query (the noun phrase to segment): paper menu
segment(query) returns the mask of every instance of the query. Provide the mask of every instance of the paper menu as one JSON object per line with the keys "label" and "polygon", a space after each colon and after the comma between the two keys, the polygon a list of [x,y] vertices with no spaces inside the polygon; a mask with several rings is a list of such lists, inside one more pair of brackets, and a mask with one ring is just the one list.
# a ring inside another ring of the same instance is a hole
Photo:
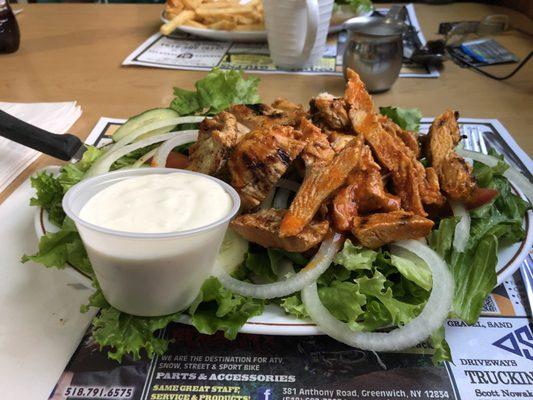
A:
{"label": "paper menu", "polygon": [[[68,102],[46,103],[14,103],[0,102],[0,110],[8,113],[28,123],[53,133],[60,134],[66,133],[82,114],[81,107],[74,101]],[[0,193],[22,172],[42,154],[39,152],[4,138],[0,136]]]}

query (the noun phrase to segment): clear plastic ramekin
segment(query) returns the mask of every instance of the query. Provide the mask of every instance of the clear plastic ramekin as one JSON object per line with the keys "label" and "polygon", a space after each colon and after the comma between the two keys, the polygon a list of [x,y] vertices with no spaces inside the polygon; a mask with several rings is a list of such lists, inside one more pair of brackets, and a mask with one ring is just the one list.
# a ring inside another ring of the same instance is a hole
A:
{"label": "clear plastic ramekin", "polygon": [[[75,223],[86,249],[98,282],[107,301],[114,307],[126,313],[141,316],[156,316],[170,314],[184,309],[190,305],[197,295],[204,280],[211,275],[215,260],[230,220],[236,215],[240,206],[240,199],[238,194],[231,186],[220,180],[207,175],[189,171],[166,168],[142,168],[111,172],[84,180],[72,187],[64,196],[62,205],[65,212]],[[206,226],[185,231],[166,233],[129,233],[101,227],[80,219],[79,214],[84,205],[98,192],[115,183],[132,177],[167,173],[179,173],[197,175],[210,179],[222,187],[231,197],[233,203],[231,210],[225,217]]]}

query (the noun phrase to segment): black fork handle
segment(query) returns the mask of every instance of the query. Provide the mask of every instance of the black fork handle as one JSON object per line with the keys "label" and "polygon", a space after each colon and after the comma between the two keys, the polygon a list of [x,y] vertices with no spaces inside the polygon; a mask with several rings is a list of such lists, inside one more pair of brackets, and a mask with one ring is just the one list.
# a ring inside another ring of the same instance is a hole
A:
{"label": "black fork handle", "polygon": [[60,135],[49,132],[27,123],[5,112],[0,110],[0,136],[4,137],[8,139],[61,160],[70,160],[76,153],[83,144],[79,138],[70,134],[64,134]]}

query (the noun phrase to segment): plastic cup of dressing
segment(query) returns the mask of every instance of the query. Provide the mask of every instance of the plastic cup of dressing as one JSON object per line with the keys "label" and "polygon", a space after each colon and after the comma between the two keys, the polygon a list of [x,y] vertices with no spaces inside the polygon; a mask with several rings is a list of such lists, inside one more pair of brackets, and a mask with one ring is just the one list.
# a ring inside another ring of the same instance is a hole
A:
{"label": "plastic cup of dressing", "polygon": [[204,281],[210,276],[228,224],[240,208],[240,200],[236,191],[226,183],[210,176],[190,171],[164,168],[143,168],[111,172],[82,181],[71,188],[63,198],[63,208],[68,216],[75,222],[105,298],[114,307],[126,313],[141,316],[155,316],[171,314],[187,308],[195,299]]}

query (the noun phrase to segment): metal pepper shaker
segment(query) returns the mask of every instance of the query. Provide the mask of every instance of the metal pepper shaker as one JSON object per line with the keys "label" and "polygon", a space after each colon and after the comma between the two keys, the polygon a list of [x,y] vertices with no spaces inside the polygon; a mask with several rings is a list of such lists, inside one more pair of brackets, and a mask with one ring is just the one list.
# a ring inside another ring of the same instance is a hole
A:
{"label": "metal pepper shaker", "polygon": [[369,92],[374,93],[388,90],[398,78],[402,64],[403,52],[403,34],[407,28],[406,24],[399,20],[380,17],[356,17],[346,22],[344,26],[348,31],[348,36],[343,58],[343,70],[346,79],[346,70],[350,68],[357,72],[365,84]]}

